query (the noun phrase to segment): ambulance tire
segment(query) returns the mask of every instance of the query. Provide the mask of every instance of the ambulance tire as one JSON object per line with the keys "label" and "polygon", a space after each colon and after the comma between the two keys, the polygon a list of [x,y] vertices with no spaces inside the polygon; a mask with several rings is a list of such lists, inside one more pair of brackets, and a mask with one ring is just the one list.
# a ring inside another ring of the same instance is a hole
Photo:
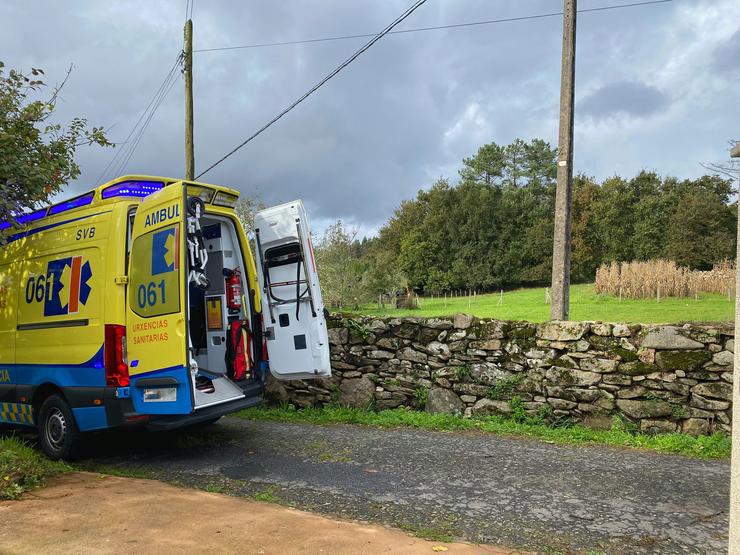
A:
{"label": "ambulance tire", "polygon": [[70,407],[60,395],[51,395],[43,403],[39,412],[38,428],[39,436],[39,443],[43,452],[52,460],[73,460],[80,442],[80,434]]}

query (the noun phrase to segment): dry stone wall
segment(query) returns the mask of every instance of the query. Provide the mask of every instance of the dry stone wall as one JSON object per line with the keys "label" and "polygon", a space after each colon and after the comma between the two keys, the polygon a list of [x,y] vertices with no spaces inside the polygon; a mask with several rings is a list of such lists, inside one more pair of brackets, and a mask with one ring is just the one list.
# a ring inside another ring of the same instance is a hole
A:
{"label": "dry stone wall", "polygon": [[570,420],[599,428],[612,427],[615,418],[649,433],[680,431],[695,435],[730,430],[734,341],[732,328],[693,325],[675,326],[626,325],[597,322],[550,322],[542,324],[477,319],[463,313],[450,318],[331,319],[329,331],[333,374],[331,379],[279,382],[270,379],[266,393],[269,402],[289,402],[301,407],[338,404],[381,409],[404,407],[469,416],[525,414],[545,421]]}

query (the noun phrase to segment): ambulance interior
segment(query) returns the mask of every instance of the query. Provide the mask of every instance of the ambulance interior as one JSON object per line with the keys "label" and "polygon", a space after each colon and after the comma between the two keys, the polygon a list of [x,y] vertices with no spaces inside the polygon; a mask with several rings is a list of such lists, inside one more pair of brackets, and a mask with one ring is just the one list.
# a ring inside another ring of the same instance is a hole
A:
{"label": "ambulance interior", "polygon": [[255,374],[257,370],[254,358],[254,337],[252,326],[251,296],[246,276],[246,270],[233,222],[227,218],[203,214],[200,219],[202,246],[208,256],[203,270],[207,283],[189,279],[188,286],[191,372],[196,362],[197,370],[194,381],[195,408],[202,408],[244,396],[246,390],[251,385],[259,386]]}

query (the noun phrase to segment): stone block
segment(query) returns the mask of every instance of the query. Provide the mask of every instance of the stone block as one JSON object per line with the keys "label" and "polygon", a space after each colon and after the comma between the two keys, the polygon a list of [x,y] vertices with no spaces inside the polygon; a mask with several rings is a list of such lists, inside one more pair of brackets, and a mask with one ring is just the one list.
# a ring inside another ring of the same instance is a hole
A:
{"label": "stone block", "polygon": [[589,322],[559,321],[552,321],[537,326],[537,337],[543,339],[554,341],[576,341],[580,339],[589,331],[590,327]]}
{"label": "stone block", "polygon": [[375,384],[365,377],[357,378],[343,380],[340,386],[340,393],[339,400],[340,404],[357,408],[367,408],[371,403],[375,396]]}
{"label": "stone block", "polygon": [[734,362],[734,353],[728,350],[724,350],[726,351],[721,351],[713,355],[712,359],[713,363],[718,365],[725,366],[732,366]]}
{"label": "stone block", "polygon": [[504,415],[509,415],[512,411],[508,401],[495,400],[484,398],[476,402],[471,411],[472,415],[477,416]]}
{"label": "stone block", "polygon": [[706,398],[698,394],[692,393],[690,400],[690,405],[697,408],[714,411],[720,411],[728,409],[731,404],[727,401],[723,401]]}
{"label": "stone block", "polygon": [[711,383],[701,383],[691,388],[692,393],[700,396],[727,401],[732,401],[732,385],[725,382],[713,382]]}
{"label": "stone block", "polygon": [[610,359],[598,358],[586,358],[581,360],[580,367],[583,370],[600,373],[608,373],[615,372],[618,367],[618,361]]}
{"label": "stone block", "polygon": [[634,400],[620,399],[616,401],[617,407],[628,416],[635,419],[654,418],[671,415],[673,410],[670,404],[663,401],[649,400]]}
{"label": "stone block", "polygon": [[459,396],[449,389],[437,388],[433,388],[429,393],[425,409],[427,413],[436,414],[442,413],[447,414],[464,414],[465,405]]}
{"label": "stone block", "polygon": [[330,345],[343,345],[347,343],[349,335],[348,329],[343,327],[333,328],[327,330]]}
{"label": "stone block", "polygon": [[675,350],[696,349],[702,349],[705,345],[684,335],[685,331],[680,328],[673,326],[648,327],[641,341],[641,347],[647,348]]}
{"label": "stone block", "polygon": [[551,397],[547,399],[547,403],[551,405],[554,409],[563,410],[570,410],[576,407],[577,403],[570,401],[557,398]]}
{"label": "stone block", "polygon": [[612,335],[615,337],[628,337],[632,334],[629,326],[625,324],[614,324],[612,331]]}
{"label": "stone block", "polygon": [[591,323],[591,333],[601,336],[607,336],[611,335],[612,325],[608,323],[597,323]]}
{"label": "stone block", "polygon": [[694,436],[705,435],[709,435],[710,428],[709,421],[705,419],[695,418],[689,418],[683,422],[682,427],[682,432]]}
{"label": "stone block", "polygon": [[704,350],[671,350],[669,351],[660,351],[656,353],[656,363],[659,368],[667,370],[681,370],[688,371],[697,369],[707,362],[711,359],[710,353]]}
{"label": "stone block", "polygon": [[635,377],[638,376],[643,376],[654,372],[658,369],[655,365],[647,364],[641,361],[633,361],[619,364],[618,371],[623,374]]}
{"label": "stone block", "polygon": [[617,391],[617,396],[622,399],[630,399],[642,397],[647,391],[647,389],[641,385],[629,387]]}
{"label": "stone block", "polygon": [[462,313],[454,314],[453,320],[453,324],[454,328],[459,329],[466,329],[470,328],[475,318],[471,315]]}
{"label": "stone block", "polygon": [[669,420],[643,419],[640,423],[640,430],[645,433],[652,434],[671,433],[676,431],[677,427],[676,423]]}
{"label": "stone block", "polygon": [[409,347],[405,347],[398,352],[398,358],[401,360],[405,360],[413,362],[421,363],[425,363],[428,358],[426,354],[419,352]]}

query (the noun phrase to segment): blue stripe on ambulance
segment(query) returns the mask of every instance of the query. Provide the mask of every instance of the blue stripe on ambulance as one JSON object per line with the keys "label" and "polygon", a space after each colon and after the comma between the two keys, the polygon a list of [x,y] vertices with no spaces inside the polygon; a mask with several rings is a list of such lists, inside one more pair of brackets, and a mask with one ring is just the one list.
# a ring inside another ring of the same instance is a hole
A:
{"label": "blue stripe on ambulance", "polygon": [[104,367],[103,347],[102,345],[95,355],[86,362],[79,364],[11,364],[3,365],[3,368],[7,368],[11,374],[13,383],[20,385],[40,385],[44,383],[51,383],[60,387],[104,387],[106,383]]}
{"label": "blue stripe on ambulance", "polygon": [[[106,385],[104,366],[104,353],[102,345],[93,357],[84,363],[78,364],[12,364],[4,365],[11,373],[14,384],[36,386],[46,383],[51,383],[62,389],[66,387],[102,387]],[[103,406],[72,408],[78,428],[82,431],[88,431],[108,428],[106,412]],[[31,404],[13,403],[4,403],[4,405],[23,407],[23,412],[11,411],[6,414],[0,409],[0,421],[18,424],[34,425],[32,409]]]}

